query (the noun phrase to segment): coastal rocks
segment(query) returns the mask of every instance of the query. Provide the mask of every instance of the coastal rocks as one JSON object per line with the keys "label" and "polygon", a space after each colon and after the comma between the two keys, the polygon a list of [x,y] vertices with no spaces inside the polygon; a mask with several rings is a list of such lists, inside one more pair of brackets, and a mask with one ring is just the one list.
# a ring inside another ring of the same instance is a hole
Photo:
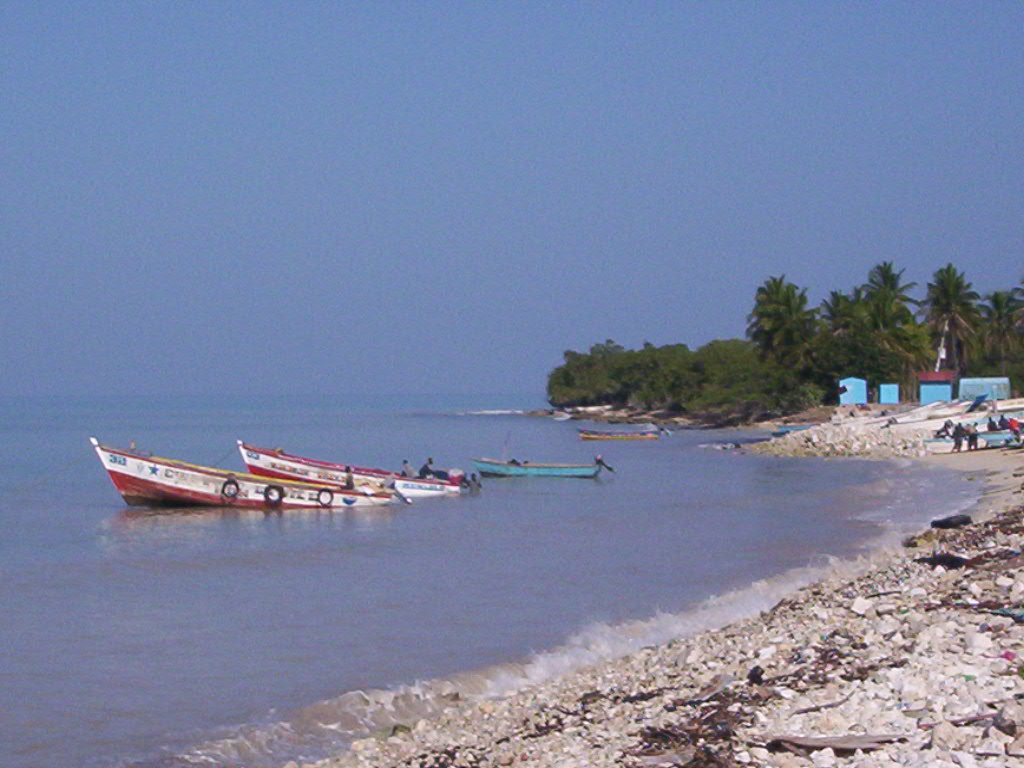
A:
{"label": "coastal rocks", "polygon": [[804,430],[791,432],[764,442],[751,446],[752,451],[769,455],[805,457],[813,456],[826,457],[852,456],[877,459],[904,457],[920,457],[926,453],[923,439],[926,435],[919,430],[893,428],[877,419],[853,419],[840,423],[824,423]]}
{"label": "coastal rocks", "polygon": [[410,731],[356,741],[349,753],[315,764],[320,768],[474,768],[488,766],[651,768],[655,766],[810,768],[921,768],[939,766],[992,768],[1023,763],[1024,751],[1024,625],[1014,619],[1022,604],[1010,596],[1024,580],[1022,507],[966,528],[936,531],[935,545],[962,553],[966,564],[956,571],[922,566],[903,550],[878,555],[850,570],[834,573],[757,615],[722,628],[641,650],[499,698],[463,701],[434,719],[420,720]]}

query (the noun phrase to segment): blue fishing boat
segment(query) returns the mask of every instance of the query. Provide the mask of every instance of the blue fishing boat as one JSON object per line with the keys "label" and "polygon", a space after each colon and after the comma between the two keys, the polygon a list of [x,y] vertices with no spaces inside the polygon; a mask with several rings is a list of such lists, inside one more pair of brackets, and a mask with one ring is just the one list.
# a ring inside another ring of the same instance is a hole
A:
{"label": "blue fishing boat", "polygon": [[602,468],[615,471],[598,456],[593,464],[567,464],[537,463],[517,460],[503,461],[485,458],[472,459],[481,476],[488,477],[555,477],[578,478],[596,478]]}

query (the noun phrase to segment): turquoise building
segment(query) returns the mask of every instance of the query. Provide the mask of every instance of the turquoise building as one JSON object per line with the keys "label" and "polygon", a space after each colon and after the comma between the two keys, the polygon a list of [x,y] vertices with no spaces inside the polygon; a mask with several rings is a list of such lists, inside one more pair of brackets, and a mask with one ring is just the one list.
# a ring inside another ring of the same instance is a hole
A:
{"label": "turquoise building", "polygon": [[866,380],[853,377],[839,380],[839,391],[840,389],[839,401],[840,405],[856,405],[867,404],[867,384]]}
{"label": "turquoise building", "polygon": [[878,404],[898,404],[900,401],[898,384],[881,384],[879,387]]}
{"label": "turquoise building", "polygon": [[982,395],[986,395],[988,400],[995,400],[1010,399],[1010,381],[1008,377],[989,377],[987,378],[964,378],[959,381],[959,398],[972,400]]}

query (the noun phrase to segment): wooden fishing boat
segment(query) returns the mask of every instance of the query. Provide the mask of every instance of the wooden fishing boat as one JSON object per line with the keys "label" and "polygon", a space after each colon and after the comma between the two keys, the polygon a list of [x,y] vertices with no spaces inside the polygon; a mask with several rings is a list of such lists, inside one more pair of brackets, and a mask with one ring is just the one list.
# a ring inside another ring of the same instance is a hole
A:
{"label": "wooden fishing boat", "polygon": [[280,480],[269,481],[264,477],[197,465],[103,445],[91,436],[91,442],[103,466],[126,503],[132,506],[208,506],[262,509],[326,509],[391,504],[398,497],[379,485],[345,490],[334,484]]}
{"label": "wooden fishing boat", "polygon": [[263,477],[346,486],[350,469],[354,484],[367,483],[383,484],[394,489],[404,497],[422,497],[456,495],[463,490],[463,475],[452,473],[447,479],[436,477],[421,478],[407,477],[391,471],[317,460],[290,454],[281,449],[271,449],[259,448],[239,440],[237,444],[243,460],[250,473]]}
{"label": "wooden fishing boat", "polygon": [[515,460],[505,461],[483,458],[474,459],[473,463],[483,477],[553,477],[576,478],[596,478],[603,467],[612,470],[598,455],[593,464],[566,464],[536,463],[525,461],[520,462]]}
{"label": "wooden fishing boat", "polygon": [[641,431],[599,430],[578,428],[578,432],[581,439],[586,440],[657,440],[660,436],[660,431],[656,429],[649,429]]}

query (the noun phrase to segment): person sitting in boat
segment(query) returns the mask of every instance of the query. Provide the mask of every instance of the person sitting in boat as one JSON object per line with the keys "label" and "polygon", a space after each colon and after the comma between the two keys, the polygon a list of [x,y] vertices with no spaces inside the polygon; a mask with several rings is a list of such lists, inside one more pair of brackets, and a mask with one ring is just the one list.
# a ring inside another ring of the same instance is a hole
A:
{"label": "person sitting in boat", "polygon": [[1014,418],[1009,418],[1007,422],[1008,429],[1012,432],[1015,437],[1019,438],[1021,435],[1021,424],[1018,420]]}
{"label": "person sitting in boat", "polygon": [[354,489],[354,477],[351,466],[345,466],[345,476],[344,487],[347,489]]}
{"label": "person sitting in boat", "polygon": [[429,456],[426,462],[419,470],[418,477],[422,479],[434,476],[433,458]]}
{"label": "person sitting in boat", "polygon": [[999,431],[999,427],[996,421],[990,416],[987,422],[986,431],[992,432]]}
{"label": "person sitting in boat", "polygon": [[402,463],[401,474],[405,477],[412,478],[416,476],[416,474],[413,468],[407,459],[404,459]]}
{"label": "person sitting in boat", "polygon": [[422,479],[427,478],[436,478],[442,480],[450,479],[448,473],[442,470],[435,469],[433,466],[433,457],[428,457],[427,462],[420,468],[418,477]]}
{"label": "person sitting in boat", "polygon": [[1010,428],[1008,419],[1005,414],[1001,414],[998,424],[1000,430],[1007,430]]}

